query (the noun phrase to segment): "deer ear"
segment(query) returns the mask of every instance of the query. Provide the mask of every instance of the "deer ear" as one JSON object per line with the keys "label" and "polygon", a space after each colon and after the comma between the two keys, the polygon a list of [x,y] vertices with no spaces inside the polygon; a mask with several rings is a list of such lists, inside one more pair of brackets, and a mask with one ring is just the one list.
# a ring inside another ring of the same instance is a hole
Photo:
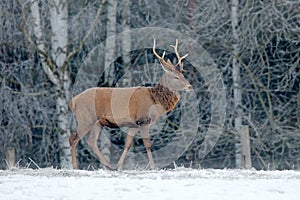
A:
{"label": "deer ear", "polygon": [[172,64],[170,60],[169,58],[167,61],[167,64],[168,62],[171,66]]}

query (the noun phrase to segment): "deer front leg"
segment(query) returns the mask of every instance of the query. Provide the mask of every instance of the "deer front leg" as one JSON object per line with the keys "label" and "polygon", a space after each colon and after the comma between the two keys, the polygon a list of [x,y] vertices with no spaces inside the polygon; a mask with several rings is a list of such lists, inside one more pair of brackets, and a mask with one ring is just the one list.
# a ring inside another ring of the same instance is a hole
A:
{"label": "deer front leg", "polygon": [[93,128],[91,130],[89,134],[89,136],[87,142],[90,148],[95,155],[99,158],[103,165],[104,165],[110,169],[112,169],[111,165],[109,163],[102,153],[99,150],[97,145],[97,141],[100,134],[101,128],[98,124],[95,124]]}
{"label": "deer front leg", "polygon": [[148,126],[141,128],[141,133],[144,145],[146,149],[150,165],[150,167],[152,170],[156,169],[156,168],[152,154],[151,149],[151,144],[149,132],[149,126]]}
{"label": "deer front leg", "polygon": [[127,134],[126,138],[125,147],[121,156],[118,162],[118,170],[122,170],[124,161],[127,154],[133,143],[133,140],[135,135],[138,130],[137,128],[130,128]]}

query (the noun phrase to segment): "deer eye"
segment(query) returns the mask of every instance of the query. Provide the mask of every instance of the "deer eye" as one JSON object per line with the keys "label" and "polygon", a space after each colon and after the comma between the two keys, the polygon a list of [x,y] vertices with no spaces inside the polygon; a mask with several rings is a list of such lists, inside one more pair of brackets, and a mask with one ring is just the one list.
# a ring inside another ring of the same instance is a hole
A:
{"label": "deer eye", "polygon": [[179,80],[179,77],[174,77],[174,79]]}

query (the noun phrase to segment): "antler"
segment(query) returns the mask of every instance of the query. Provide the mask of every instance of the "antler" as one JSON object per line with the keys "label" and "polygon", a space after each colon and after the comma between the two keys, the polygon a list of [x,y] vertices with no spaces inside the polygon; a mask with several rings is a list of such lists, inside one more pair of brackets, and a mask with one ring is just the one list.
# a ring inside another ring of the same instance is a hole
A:
{"label": "antler", "polygon": [[176,39],[175,47],[174,45],[171,45],[169,46],[173,47],[178,60],[178,62],[175,66],[176,68],[179,64],[180,68],[180,70],[178,71],[182,72],[183,70],[183,65],[182,60],[186,58],[188,55],[189,54],[186,54],[183,56],[181,58],[178,52],[178,40]]}
{"label": "antler", "polygon": [[178,40],[176,39],[175,47],[174,45],[169,45],[172,47],[173,47],[178,60],[178,63],[174,66],[169,59],[166,61],[164,60],[165,52],[164,50],[162,57],[158,55],[155,49],[156,45],[156,39],[154,39],[153,50],[154,55],[157,57],[163,66],[164,67],[166,67],[171,70],[174,71],[179,64],[180,68],[180,69],[176,71],[183,72],[183,65],[182,60],[186,58],[189,55],[187,54],[181,57],[180,56],[178,52]]}
{"label": "antler", "polygon": [[165,54],[165,50],[163,53],[162,57],[158,55],[155,49],[156,45],[156,39],[154,39],[153,50],[153,54],[158,58],[160,62],[163,66],[163,67],[167,67],[168,69],[172,71],[176,70],[176,68],[170,61],[170,60],[165,61],[164,58]]}

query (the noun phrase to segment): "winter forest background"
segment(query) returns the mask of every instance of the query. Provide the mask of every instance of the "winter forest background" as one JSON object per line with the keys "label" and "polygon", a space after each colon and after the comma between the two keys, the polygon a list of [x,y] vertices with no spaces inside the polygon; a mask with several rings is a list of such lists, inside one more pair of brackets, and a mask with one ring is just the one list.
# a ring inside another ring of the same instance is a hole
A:
{"label": "winter forest background", "polygon": [[[70,167],[70,157],[68,136],[75,128],[73,118],[68,106],[78,71],[89,53],[100,43],[110,47],[98,58],[100,66],[110,64],[110,70],[99,75],[98,86],[116,86],[119,78],[128,68],[141,76],[147,73],[147,68],[137,68],[143,64],[156,62],[150,49],[130,50],[134,40],[128,35],[122,38],[115,37],[115,41],[106,39],[121,32],[146,27],[155,27],[175,30],[195,40],[207,51],[222,74],[227,100],[226,117],[222,132],[212,150],[204,157],[199,156],[199,150],[203,144],[206,130],[210,122],[210,95],[201,75],[188,64],[186,76],[196,90],[200,112],[198,133],[186,150],[174,163],[179,166],[213,168],[232,168],[239,167],[239,130],[241,126],[249,126],[252,164],[256,169],[300,169],[300,2],[296,0],[275,0],[271,1],[259,0],[155,0],[151,1],[141,0],[128,1],[124,0],[67,0],[1,0],[0,5],[0,138],[0,169],[7,168],[7,154],[15,155],[14,161],[21,167]],[[166,117],[168,122],[160,133],[152,137],[153,149],[159,149],[171,140],[178,119],[176,110]],[[114,163],[114,146],[124,146],[124,136],[119,129],[114,129],[98,143],[107,157]],[[100,163],[88,150],[83,140],[78,147],[80,167],[85,169],[102,167]],[[132,152],[145,152],[141,141],[136,139]],[[130,77],[122,80],[130,85]],[[174,167],[173,163],[165,167]],[[103,135],[109,131],[105,129]]]}

